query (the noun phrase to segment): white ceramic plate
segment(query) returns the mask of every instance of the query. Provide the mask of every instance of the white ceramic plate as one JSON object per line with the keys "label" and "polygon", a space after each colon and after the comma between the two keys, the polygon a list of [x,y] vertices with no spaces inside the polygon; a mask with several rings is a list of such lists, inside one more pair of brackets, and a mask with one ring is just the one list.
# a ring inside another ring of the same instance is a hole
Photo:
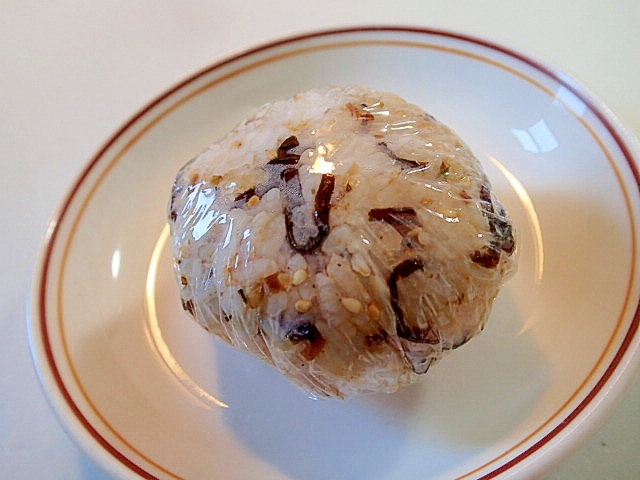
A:
{"label": "white ceramic plate", "polygon": [[[53,217],[43,244],[35,278],[29,325],[34,360],[51,403],[72,437],[108,472],[120,477],[272,479],[361,479],[489,478],[505,476],[535,476],[586,436],[611,408],[638,363],[640,275],[638,150],[601,103],[565,75],[506,48],[462,35],[421,29],[359,28],[310,34],[265,45],[224,60],[174,86],[128,122],[92,158]],[[520,270],[500,293],[485,332],[434,367],[418,384],[391,395],[375,395],[347,401],[311,400],[265,365],[222,346],[181,312],[166,243],[165,210],[176,169],[261,104],[312,87],[350,83],[393,91],[419,105],[456,130],[477,153],[520,232]]]}

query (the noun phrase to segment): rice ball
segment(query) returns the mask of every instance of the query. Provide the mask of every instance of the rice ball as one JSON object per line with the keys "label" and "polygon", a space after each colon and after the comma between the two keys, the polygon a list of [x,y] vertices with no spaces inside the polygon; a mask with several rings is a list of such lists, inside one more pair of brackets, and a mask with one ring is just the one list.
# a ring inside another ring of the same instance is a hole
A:
{"label": "rice ball", "polygon": [[492,192],[490,183],[473,153],[453,131],[427,113],[394,94],[357,86],[314,89],[263,106],[177,172],[168,212],[176,276],[184,309],[203,327],[221,340],[270,364],[311,395],[343,398],[365,392],[392,392],[415,381],[448,351],[458,348],[483,329],[492,304],[505,280],[515,271],[515,243],[512,222]]}

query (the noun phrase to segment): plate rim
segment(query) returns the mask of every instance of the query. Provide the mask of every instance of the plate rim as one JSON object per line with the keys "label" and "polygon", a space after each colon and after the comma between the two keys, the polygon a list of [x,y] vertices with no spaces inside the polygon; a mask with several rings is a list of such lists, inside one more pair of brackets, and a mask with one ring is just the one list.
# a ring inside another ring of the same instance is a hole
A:
{"label": "plate rim", "polygon": [[[475,36],[443,29],[392,25],[365,25],[319,30],[282,37],[225,57],[185,77],[155,97],[126,120],[89,159],[69,187],[49,220],[47,229],[40,246],[32,286],[30,307],[27,313],[27,329],[32,358],[44,393],[69,436],[107,471],[122,474],[122,468],[111,468],[114,456],[128,472],[132,472],[144,478],[157,478],[120,452],[94,428],[75,403],[56,368],[52,348],[46,341],[46,301],[47,281],[54,248],[60,229],[79,191],[95,168],[114,145],[153,109],[197,80],[244,59],[285,46],[289,46],[309,40],[342,35],[386,33],[391,34],[412,34],[443,37],[476,45],[502,54],[530,66],[561,85],[582,101],[611,137],[625,159],[635,183],[640,187],[640,178],[637,149],[637,141],[600,100],[580,83],[562,72],[513,48]],[[631,351],[632,358],[622,371],[619,367],[633,342],[638,342],[638,330],[640,323],[640,305],[638,305],[620,345],[609,364],[588,393],[557,426],[514,457],[479,477],[485,479],[497,477],[527,459],[560,434],[576,418],[582,414],[613,377],[617,377],[615,386],[623,391],[629,384],[631,375],[626,375],[626,385],[619,385],[625,369],[638,367],[638,352]],[[508,455],[510,450],[458,478],[468,478]],[[112,456],[105,459],[103,451],[87,443],[82,433],[86,433]],[[63,397],[63,403],[48,387],[52,381],[57,388],[55,393]],[[630,278],[634,279],[637,260],[633,261]],[[75,421],[87,431],[78,433]],[[601,423],[607,415],[604,411],[599,418]],[[567,453],[565,448],[564,454],[556,455],[556,461]],[[614,405],[609,405],[603,410],[610,410]]]}

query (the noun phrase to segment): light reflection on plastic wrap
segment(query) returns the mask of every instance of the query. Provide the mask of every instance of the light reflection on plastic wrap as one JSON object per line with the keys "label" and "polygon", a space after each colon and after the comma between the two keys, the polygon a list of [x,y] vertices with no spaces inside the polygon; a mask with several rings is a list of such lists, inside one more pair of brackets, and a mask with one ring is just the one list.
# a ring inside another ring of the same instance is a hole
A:
{"label": "light reflection on plastic wrap", "polygon": [[326,156],[329,155],[334,148],[331,144],[326,145],[319,145],[316,150],[316,158],[315,158],[312,166],[308,169],[309,173],[329,174],[335,170],[335,166],[333,162],[325,160]]}
{"label": "light reflection on plastic wrap", "polygon": [[[413,130],[415,130],[415,120],[407,120],[399,122],[384,125],[380,130],[381,132],[386,133],[390,131],[406,131],[402,133],[409,133]],[[419,133],[417,130],[411,133]]]}
{"label": "light reflection on plastic wrap", "polygon": [[[215,212],[211,207],[216,198],[214,189],[210,188],[202,188],[196,187],[193,191],[189,192],[185,208],[193,208],[193,216],[194,224],[191,229],[194,240],[198,240],[208,232],[212,225],[216,221]],[[190,206],[195,202],[195,207]]]}
{"label": "light reflection on plastic wrap", "polygon": [[113,279],[117,279],[119,277],[121,262],[121,253],[120,249],[116,249],[113,253],[112,255],[111,264],[111,274]]}

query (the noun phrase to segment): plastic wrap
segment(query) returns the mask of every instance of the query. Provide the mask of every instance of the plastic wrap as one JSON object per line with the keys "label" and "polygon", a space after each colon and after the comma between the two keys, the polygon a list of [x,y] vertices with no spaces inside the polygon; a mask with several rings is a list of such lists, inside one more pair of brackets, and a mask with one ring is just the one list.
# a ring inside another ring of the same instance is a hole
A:
{"label": "plastic wrap", "polygon": [[176,273],[183,307],[203,327],[223,341],[269,363],[310,394],[341,398],[368,391],[391,392],[414,381],[445,353],[460,346],[482,330],[493,301],[504,281],[515,269],[514,234],[510,220],[491,191],[490,183],[469,148],[447,126],[395,95],[354,86],[311,90],[264,106],[240,123],[236,128],[182,168],[177,174],[168,211]]}

